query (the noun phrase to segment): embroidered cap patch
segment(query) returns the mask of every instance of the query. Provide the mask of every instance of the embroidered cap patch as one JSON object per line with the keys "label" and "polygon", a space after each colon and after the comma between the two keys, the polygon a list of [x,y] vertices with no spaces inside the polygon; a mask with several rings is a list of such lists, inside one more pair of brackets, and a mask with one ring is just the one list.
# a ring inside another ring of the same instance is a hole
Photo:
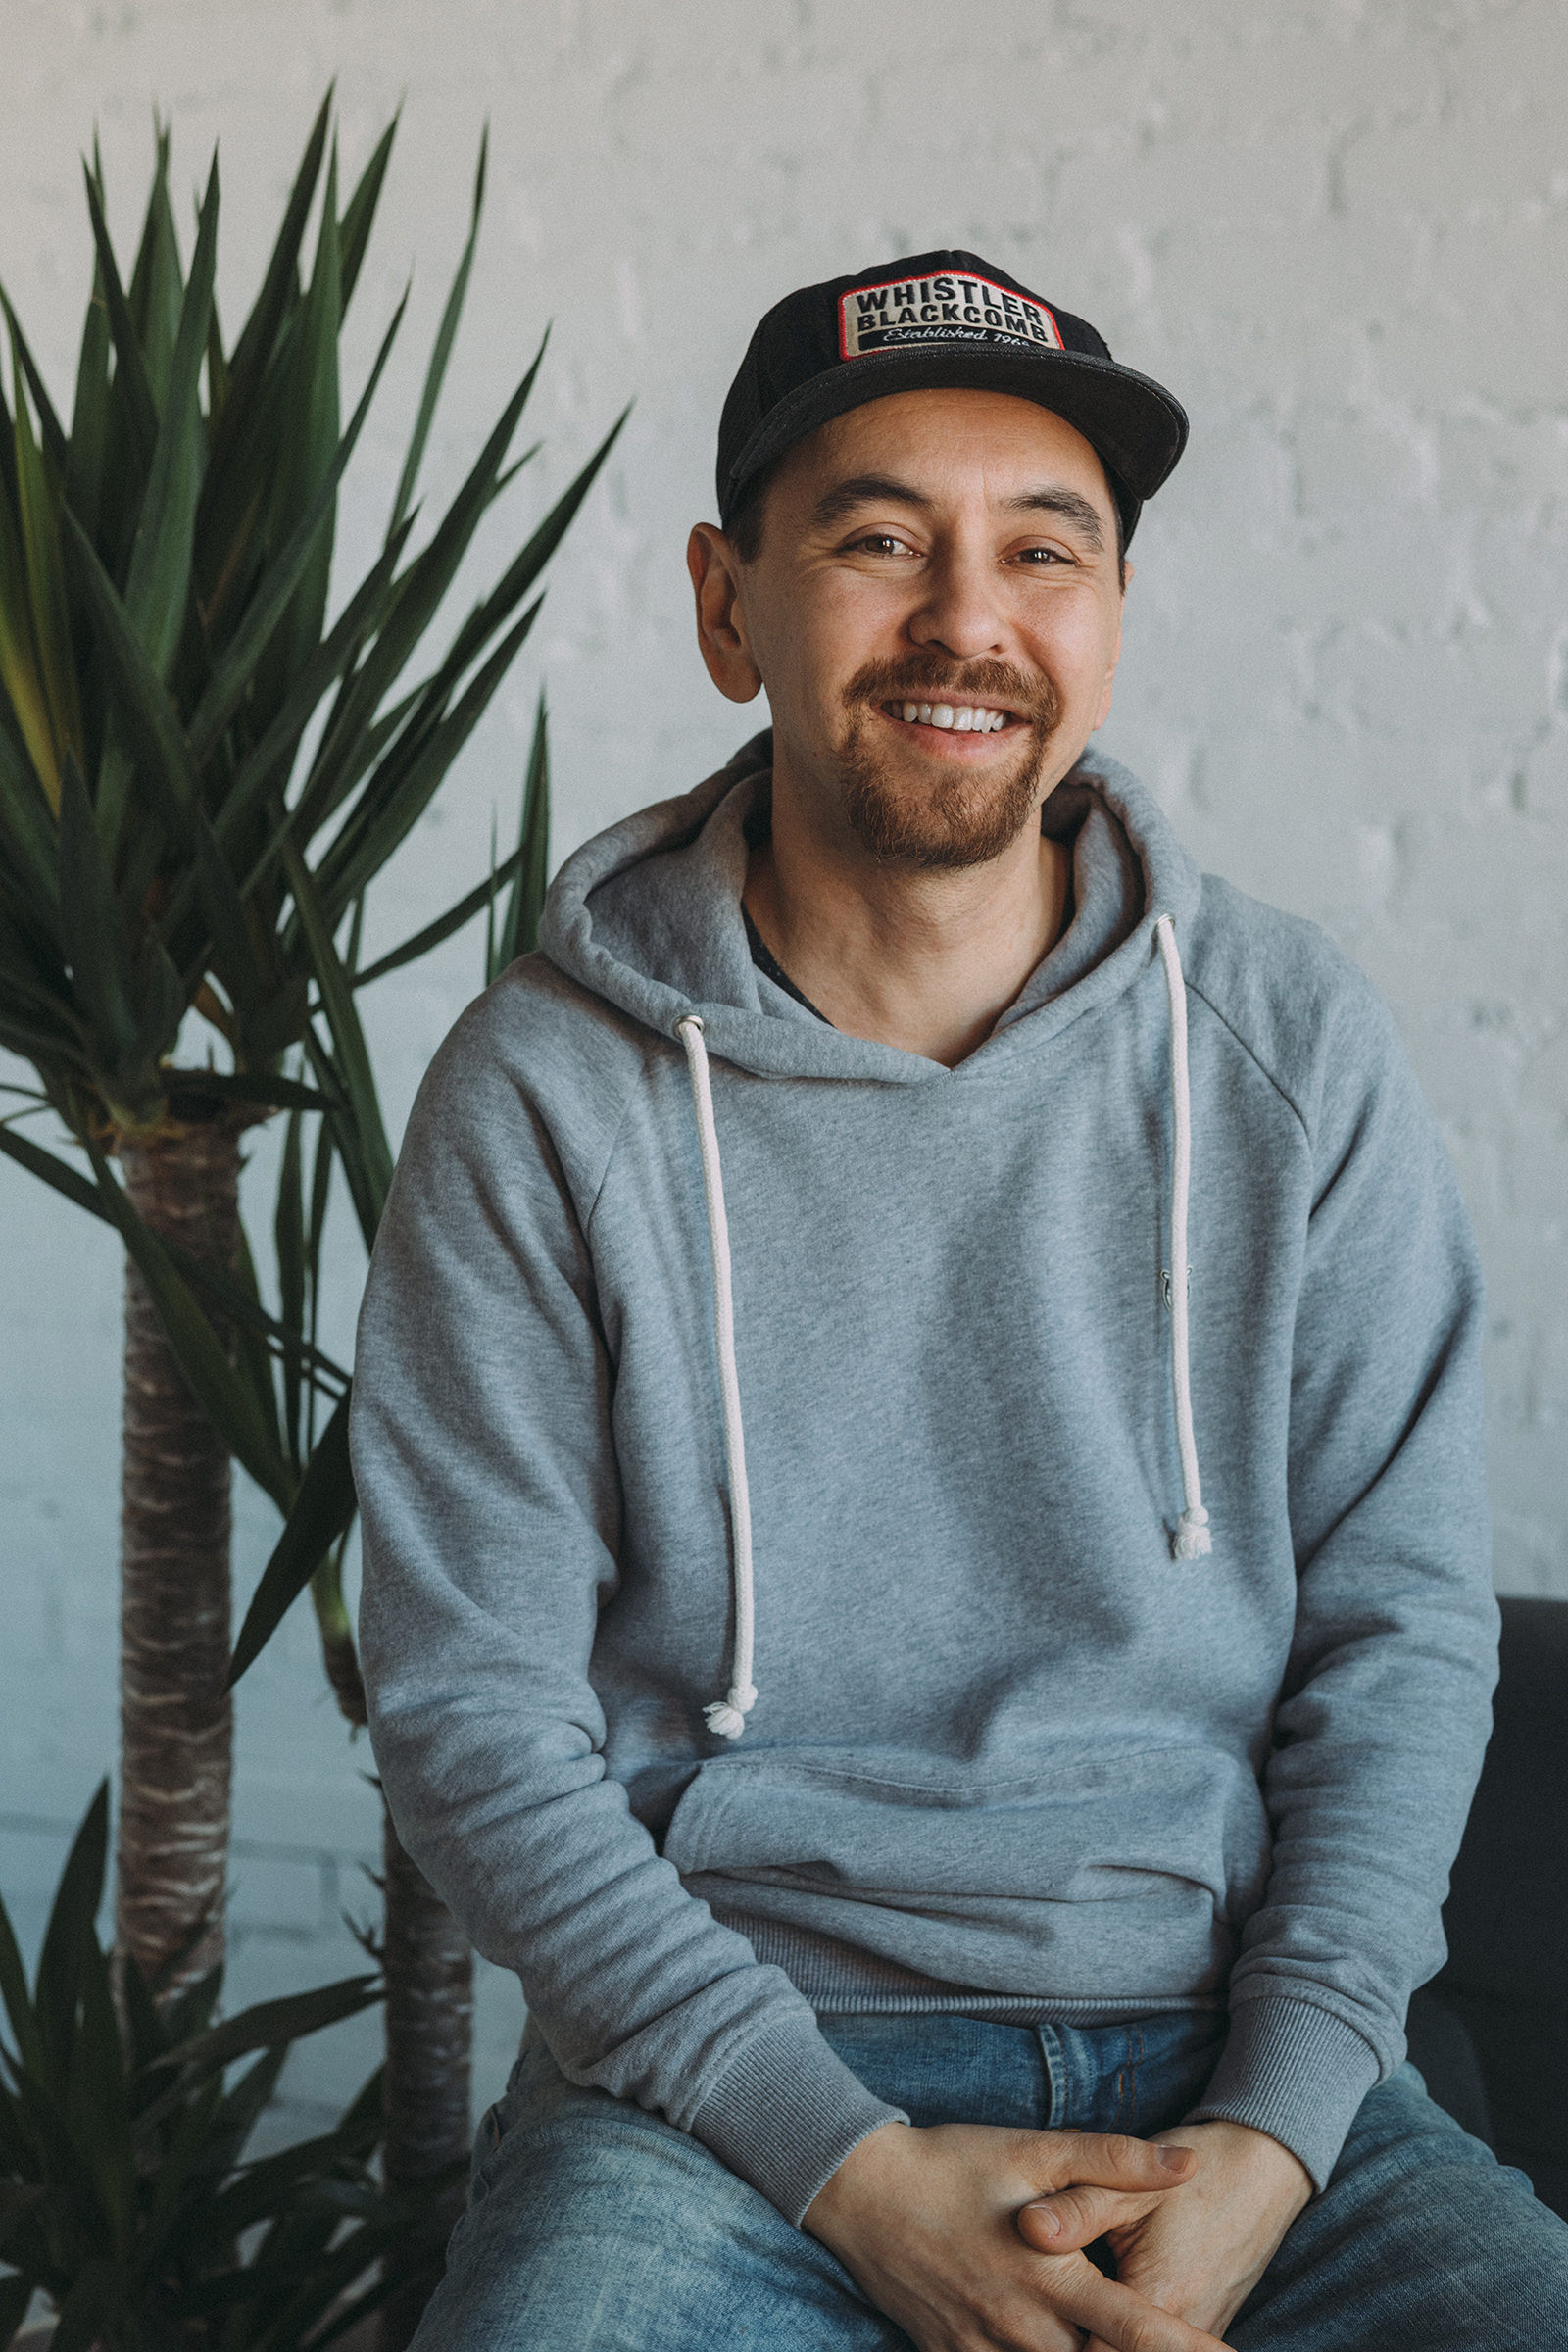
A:
{"label": "embroidered cap patch", "polygon": [[1054,315],[1044,304],[978,276],[942,274],[914,279],[892,279],[883,284],[850,289],[840,300],[840,355],[846,360],[880,351],[935,343],[989,344],[1014,342],[1059,350],[1065,347]]}

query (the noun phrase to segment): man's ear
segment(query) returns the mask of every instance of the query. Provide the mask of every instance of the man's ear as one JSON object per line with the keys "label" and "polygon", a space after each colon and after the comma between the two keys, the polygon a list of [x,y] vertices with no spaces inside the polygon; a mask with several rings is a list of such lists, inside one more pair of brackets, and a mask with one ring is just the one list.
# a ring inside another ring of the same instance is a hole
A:
{"label": "man's ear", "polygon": [[750,702],[761,689],[762,679],[749,646],[742,595],[740,565],[729,540],[717,526],[699,522],[690,533],[686,559],[695,593],[698,639],[702,658],[714,684],[726,698],[738,703]]}

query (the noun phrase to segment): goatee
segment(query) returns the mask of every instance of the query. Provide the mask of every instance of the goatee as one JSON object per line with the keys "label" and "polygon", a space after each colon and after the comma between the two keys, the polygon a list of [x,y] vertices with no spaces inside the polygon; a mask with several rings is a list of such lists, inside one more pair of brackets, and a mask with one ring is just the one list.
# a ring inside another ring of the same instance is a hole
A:
{"label": "goatee", "polygon": [[[869,663],[851,680],[844,695],[852,722],[838,754],[846,812],[857,835],[878,861],[955,870],[988,862],[1005,851],[1035,816],[1050,741],[1061,717],[1061,699],[1049,679],[1029,676],[997,660],[981,660],[956,671],[949,661],[912,659]],[[875,707],[911,700],[1004,705],[1024,722],[1004,731],[1015,744],[1011,759],[988,762],[983,772],[955,771],[931,787],[916,782],[871,715]]]}

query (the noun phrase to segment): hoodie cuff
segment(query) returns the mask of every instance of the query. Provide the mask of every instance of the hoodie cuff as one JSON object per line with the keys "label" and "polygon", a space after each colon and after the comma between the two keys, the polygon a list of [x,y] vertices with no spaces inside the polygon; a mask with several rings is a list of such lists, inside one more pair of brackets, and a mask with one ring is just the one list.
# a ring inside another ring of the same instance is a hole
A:
{"label": "hoodie cuff", "polygon": [[1382,2074],[1377,2053],[1363,2035],[1333,2013],[1298,1998],[1267,1996],[1236,2002],[1227,2043],[1203,2098],[1186,2117],[1189,2122],[1224,2120],[1248,2125],[1277,2139],[1302,2162],[1319,2193],[1326,2186],[1357,2110]]}
{"label": "hoodie cuff", "polygon": [[906,2112],[876,2099],[830,2048],[809,2015],[784,2018],[754,2039],[698,2108],[688,2128],[726,2166],[759,2190],[797,2226],[820,2189],[856,2146],[887,2123],[909,2121]]}

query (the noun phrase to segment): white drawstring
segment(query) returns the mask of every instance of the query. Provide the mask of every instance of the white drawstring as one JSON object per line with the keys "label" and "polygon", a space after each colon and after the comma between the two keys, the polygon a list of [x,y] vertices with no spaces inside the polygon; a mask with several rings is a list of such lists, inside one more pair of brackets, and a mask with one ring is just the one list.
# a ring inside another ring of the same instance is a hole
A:
{"label": "white drawstring", "polygon": [[1167,1278],[1167,1298],[1171,1314],[1173,1386],[1184,1500],[1172,1544],[1173,1558],[1189,1561],[1211,1551],[1207,1512],[1202,1502],[1193,1419],[1190,1376],[1187,1235],[1191,1167],[1191,1116],[1186,992],[1171,915],[1158,916],[1153,930],[1161,956],[1169,1000],[1171,1038],[1171,1073],[1174,1143],[1170,1209],[1170,1268]]}
{"label": "white drawstring", "polygon": [[[737,1368],[730,1254],[721,1169],[703,1020],[688,1013],[674,1025],[686,1054],[696,1114],[708,1218],[714,1297],[714,1319],[729,1503],[735,1622],[730,1686],[724,1697],[705,1705],[704,1716],[715,1736],[738,1740],[759,1694],[753,1681],[755,1615],[751,1518]],[[1160,915],[1154,926],[1169,998],[1174,1146],[1170,1208],[1170,1267],[1165,1284],[1172,1324],[1172,1375],[1184,1501],[1172,1543],[1173,1557],[1188,1561],[1211,1552],[1208,1514],[1202,1502],[1191,1396],[1187,1246],[1191,1165],[1191,1116],[1186,992],[1171,915]]]}
{"label": "white drawstring", "polygon": [[696,1112],[708,1216],[714,1296],[715,1331],[730,1513],[735,1622],[730,1686],[725,1697],[703,1708],[710,1729],[720,1738],[737,1739],[744,1733],[746,1716],[760,1695],[752,1681],[754,1646],[754,1592],[751,1522],[736,1358],[730,1256],[721,1171],[703,1022],[699,1015],[689,1013],[675,1024],[686,1054]]}

